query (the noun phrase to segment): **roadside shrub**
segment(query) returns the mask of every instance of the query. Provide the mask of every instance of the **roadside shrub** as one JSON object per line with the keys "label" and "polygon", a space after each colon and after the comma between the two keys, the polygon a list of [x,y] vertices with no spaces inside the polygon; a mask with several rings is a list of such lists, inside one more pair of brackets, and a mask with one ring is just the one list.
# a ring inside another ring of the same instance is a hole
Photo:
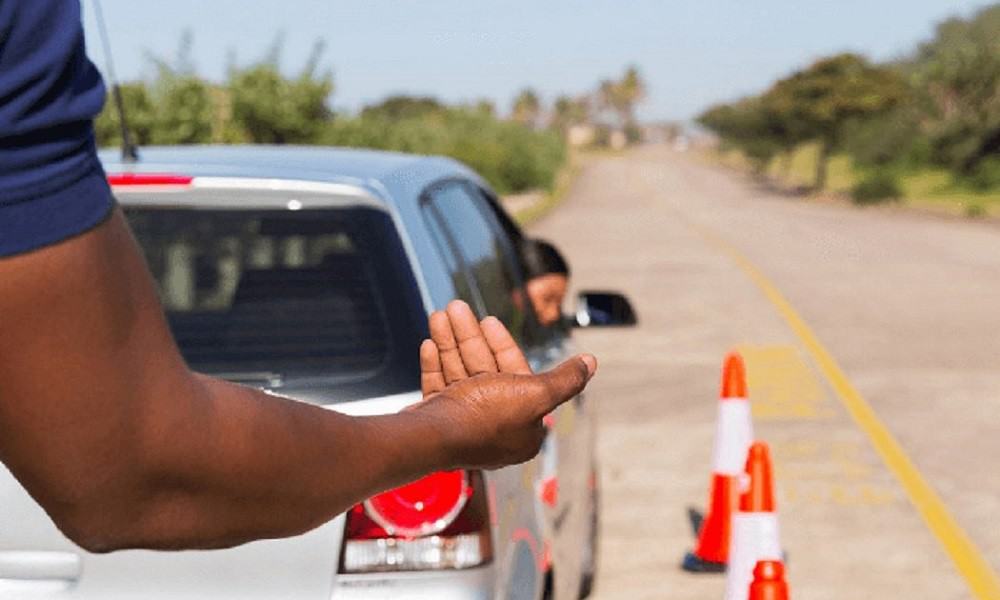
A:
{"label": "roadside shrub", "polygon": [[609,148],[611,144],[612,129],[608,126],[603,124],[594,125],[594,137],[591,144],[592,148]]}
{"label": "roadside shrub", "polygon": [[965,216],[972,219],[978,219],[986,216],[986,210],[984,206],[977,202],[970,202],[965,205]]}
{"label": "roadside shrub", "polygon": [[536,189],[551,189],[566,157],[565,143],[559,134],[551,131],[536,131],[513,122],[501,121],[482,111],[459,109],[444,109],[396,119],[379,114],[349,118],[335,118],[321,139],[323,144],[448,156],[464,163],[478,172],[500,193],[513,193]]}
{"label": "roadside shrub", "polygon": [[869,205],[898,200],[903,196],[903,192],[895,176],[885,171],[877,171],[860,180],[851,190],[852,201],[857,205]]}
{"label": "roadside shrub", "polygon": [[[126,110],[126,115],[133,142],[141,146],[150,144],[153,140],[153,131],[157,115],[154,105],[154,101],[145,85],[141,83],[125,83],[120,86],[120,90]],[[99,145],[103,147],[121,145],[121,132],[119,116],[115,108],[113,99],[109,96],[105,108],[94,121],[95,135]]]}
{"label": "roadside shrub", "polygon": [[987,192],[995,190],[1000,190],[1000,157],[990,157],[980,162],[968,177],[967,181],[970,187],[977,191],[983,192]]}
{"label": "roadside shrub", "polygon": [[628,144],[632,145],[637,144],[643,141],[643,130],[639,125],[633,122],[630,122],[625,126],[624,131]]}
{"label": "roadside shrub", "polygon": [[930,151],[927,140],[920,137],[919,126],[919,116],[909,105],[897,109],[880,118],[850,121],[845,126],[843,134],[842,147],[852,158],[855,164],[865,167],[876,168],[891,165],[920,167],[930,161]]}

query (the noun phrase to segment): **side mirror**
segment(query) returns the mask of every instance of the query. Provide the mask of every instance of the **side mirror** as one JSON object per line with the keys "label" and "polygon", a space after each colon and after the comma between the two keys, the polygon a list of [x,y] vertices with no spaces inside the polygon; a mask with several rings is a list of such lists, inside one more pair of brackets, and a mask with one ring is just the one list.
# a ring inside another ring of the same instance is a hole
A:
{"label": "side mirror", "polygon": [[622,294],[615,292],[607,292],[585,291],[578,294],[575,317],[570,317],[570,324],[575,327],[598,327],[635,326],[638,321],[636,314],[629,300]]}

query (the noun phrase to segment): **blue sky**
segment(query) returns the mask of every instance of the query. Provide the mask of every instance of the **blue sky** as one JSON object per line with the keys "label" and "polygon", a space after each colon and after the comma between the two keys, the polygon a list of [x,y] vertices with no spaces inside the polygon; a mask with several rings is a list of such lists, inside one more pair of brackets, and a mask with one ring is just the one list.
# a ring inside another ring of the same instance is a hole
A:
{"label": "blue sky", "polygon": [[[682,119],[691,117],[711,103],[757,91],[777,77],[824,54],[846,50],[859,51],[880,60],[900,56],[931,35],[935,23],[953,14],[966,15],[992,2],[979,0],[356,0],[102,0],[120,79],[137,79],[152,73],[147,54],[175,58],[183,30],[190,30],[194,36],[193,59],[199,73],[211,79],[222,79],[229,55],[242,64],[262,57],[281,32],[285,37],[282,65],[288,73],[300,69],[316,39],[327,43],[323,64],[333,69],[336,88],[332,101],[335,108],[352,110],[391,93],[433,94],[450,102],[490,98],[504,111],[517,91],[530,85],[550,101],[558,92],[580,93],[591,89],[599,79],[619,74],[627,64],[637,63],[649,84],[649,97],[639,113],[649,119]],[[82,0],[89,53],[103,71],[105,63],[94,21],[93,0]]]}

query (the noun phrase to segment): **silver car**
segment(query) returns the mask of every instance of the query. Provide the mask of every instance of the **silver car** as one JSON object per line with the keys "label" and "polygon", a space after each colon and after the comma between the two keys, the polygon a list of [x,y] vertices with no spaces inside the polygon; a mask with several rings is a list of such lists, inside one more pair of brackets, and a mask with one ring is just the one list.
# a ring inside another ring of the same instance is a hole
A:
{"label": "silver car", "polygon": [[[419,400],[418,344],[427,334],[427,314],[456,298],[465,299],[481,315],[498,315],[521,343],[534,367],[543,370],[571,352],[567,328],[540,328],[521,289],[523,275],[517,250],[521,235],[484,182],[465,166],[447,159],[339,149],[244,147],[145,148],[139,164],[121,164],[110,153],[102,156],[111,183],[150,265],[175,339],[191,368],[351,415],[391,413]],[[573,600],[588,592],[594,569],[597,494],[593,448],[592,399],[576,398],[555,412],[543,454],[529,463],[492,472],[442,472],[372,498],[309,533],[294,538],[257,542],[226,550],[169,553],[145,551],[88,554],[65,538],[11,475],[0,467],[0,598],[161,599],[249,600],[254,598],[349,599],[392,598],[535,600],[544,596]],[[622,301],[613,295],[584,296],[577,321],[616,324],[624,319],[599,305]]]}

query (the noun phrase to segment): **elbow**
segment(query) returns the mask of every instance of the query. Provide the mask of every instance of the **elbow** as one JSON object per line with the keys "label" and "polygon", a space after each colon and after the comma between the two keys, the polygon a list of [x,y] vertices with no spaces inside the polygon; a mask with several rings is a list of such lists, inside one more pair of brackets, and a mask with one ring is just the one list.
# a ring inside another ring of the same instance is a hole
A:
{"label": "elbow", "polygon": [[162,502],[150,487],[148,477],[138,469],[121,469],[116,472],[114,477],[105,479],[100,484],[91,479],[82,481],[78,478],[62,479],[57,492],[35,494],[36,498],[60,531],[70,540],[88,552],[102,554],[124,549],[153,548],[164,545],[162,541],[156,539],[150,526],[150,516],[161,510]]}
{"label": "elbow", "polygon": [[126,537],[120,532],[97,524],[94,519],[87,516],[68,518],[58,518],[53,515],[53,520],[63,534],[82,549],[95,554],[104,554],[133,547],[126,542]]}
{"label": "elbow", "polygon": [[129,549],[171,549],[185,546],[195,523],[201,480],[193,482],[186,476],[192,455],[181,445],[173,443],[160,420],[153,422],[153,416],[144,413],[121,424],[82,434],[61,444],[49,444],[11,469],[25,488],[67,538],[86,551],[100,554]]}
{"label": "elbow", "polygon": [[99,497],[82,499],[78,497],[71,502],[60,502],[54,508],[45,507],[57,528],[71,541],[90,553],[103,554],[119,550],[153,546],[150,540],[143,536],[136,517],[145,510],[140,503],[112,492]]}

